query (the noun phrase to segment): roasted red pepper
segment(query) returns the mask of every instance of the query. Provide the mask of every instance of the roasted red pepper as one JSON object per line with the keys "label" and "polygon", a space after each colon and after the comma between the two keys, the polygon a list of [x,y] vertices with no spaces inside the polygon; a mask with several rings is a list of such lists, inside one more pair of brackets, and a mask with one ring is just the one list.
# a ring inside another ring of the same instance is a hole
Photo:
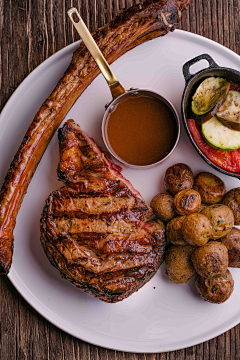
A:
{"label": "roasted red pepper", "polygon": [[188,126],[196,144],[206,157],[215,164],[225,170],[232,172],[240,172],[240,149],[233,151],[225,151],[216,149],[207,144],[202,137],[199,126],[194,119],[188,119]]}

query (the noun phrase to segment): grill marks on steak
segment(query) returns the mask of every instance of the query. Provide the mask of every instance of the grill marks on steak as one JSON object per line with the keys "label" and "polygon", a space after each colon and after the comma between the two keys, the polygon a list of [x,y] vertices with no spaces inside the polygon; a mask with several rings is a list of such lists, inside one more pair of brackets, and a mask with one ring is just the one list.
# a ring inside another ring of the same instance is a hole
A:
{"label": "grill marks on steak", "polygon": [[165,233],[164,226],[153,221],[145,222],[152,214],[152,210],[145,202],[141,196],[122,175],[119,168],[108,160],[92,139],[87,136],[73,120],[69,120],[59,131],[60,149],[60,163],[58,167],[59,178],[65,182],[66,186],[52,193],[46,201],[41,222],[41,241],[44,249],[52,264],[57,267],[61,274],[77,286],[106,302],[117,302],[127,297],[144,285],[157,271],[162,261],[165,248]]}
{"label": "grill marks on steak", "polygon": [[[151,214],[148,207],[140,200],[135,197],[116,197],[110,194],[95,194],[95,196],[78,193],[68,187],[65,187],[53,193],[50,197],[49,215],[54,215],[55,218],[58,218],[59,225],[60,227],[64,220],[65,223],[61,226],[68,226],[69,232],[73,233],[77,231],[76,227],[80,226],[86,232],[106,232],[108,233],[117,232],[117,228],[121,225],[121,232],[124,232],[124,223],[126,228],[132,228],[131,232],[145,221],[145,217]],[[71,224],[67,223],[65,219],[70,219]],[[93,229],[94,226],[96,230]]]}
{"label": "grill marks on steak", "polygon": [[67,185],[79,192],[87,193],[95,196],[99,193],[112,193],[113,196],[118,197],[126,196],[130,197],[134,194],[148,209],[150,217],[153,211],[148,207],[138,191],[135,190],[130,182],[122,176],[120,167],[116,165],[107,158],[96,144],[73,120],[69,120],[59,131],[60,161],[58,168],[58,173],[59,179],[63,181]]}

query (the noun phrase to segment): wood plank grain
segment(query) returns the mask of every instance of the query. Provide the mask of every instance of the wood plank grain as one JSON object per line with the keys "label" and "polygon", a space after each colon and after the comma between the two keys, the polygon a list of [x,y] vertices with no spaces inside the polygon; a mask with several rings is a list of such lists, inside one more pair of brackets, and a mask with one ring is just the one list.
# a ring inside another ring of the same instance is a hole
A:
{"label": "wood plank grain", "polygon": [[[204,360],[207,359],[205,360],[210,360],[210,341],[206,342],[197,346],[197,349],[198,347],[200,351],[199,352],[199,359],[201,359],[201,356],[204,357]],[[201,353],[202,351],[202,355]]]}
{"label": "wood plank grain", "polygon": [[120,10],[124,8],[125,8],[126,4],[125,5],[125,0],[119,0],[119,8]]}
{"label": "wood plank grain", "polygon": [[203,22],[203,4],[205,0],[196,0],[196,15],[197,13],[196,19],[197,27],[196,25],[197,33],[197,34],[202,35],[203,35],[203,29],[204,31]]}
{"label": "wood plank grain", "polygon": [[218,0],[212,0],[211,5],[211,15],[212,33],[212,40],[219,42],[218,31],[217,14]]}
{"label": "wood plank grain", "polygon": [[204,2],[203,0],[203,35],[208,38],[212,38],[212,30],[211,13],[211,4],[209,0],[205,0]]}
{"label": "wood plank grain", "polygon": [[222,21],[223,15],[223,6],[222,1],[219,1],[217,4],[217,11],[218,27],[218,42],[221,44],[225,43],[224,42],[223,31]]}
{"label": "wood plank grain", "polygon": [[[28,55],[28,71],[30,72],[42,62],[49,56],[48,51],[48,39],[47,35],[46,22],[43,20],[45,16],[45,2],[35,2],[31,0],[28,0],[26,4],[27,8],[26,10],[28,14],[27,19],[27,35],[28,43],[25,48],[29,51],[24,50]],[[14,32],[16,37],[18,34]],[[55,52],[55,49],[52,50]]]}
{"label": "wood plank grain", "polygon": [[32,360],[34,354],[35,359],[39,359],[43,358],[47,360],[49,359],[49,323],[46,321],[42,321],[42,317],[39,322],[39,314],[33,309],[28,305],[24,299],[20,297],[18,309],[19,313],[19,330],[18,345],[17,349],[18,351],[17,356],[21,359],[28,360]]}
{"label": "wood plank grain", "polygon": [[[92,31],[98,26],[102,26],[126,6],[139,3],[143,0],[0,0],[0,63],[1,109],[16,88],[27,75],[31,71],[48,57],[65,46],[79,39],[77,32],[75,31],[66,14],[66,10],[73,6],[78,8],[84,20]],[[134,354],[109,350],[86,343],[65,333],[51,324],[34,311],[16,291],[7,278],[0,277],[0,359],[9,360],[107,360],[240,360],[240,324],[221,336],[201,344],[182,350],[159,354]],[[240,54],[240,0],[192,0],[188,11],[183,14],[180,28],[208,37],[226,46]]]}
{"label": "wood plank grain", "polygon": [[7,278],[3,277],[0,282],[0,289],[1,297],[0,295],[1,303],[0,301],[1,306],[0,319],[0,359],[16,359],[19,346],[19,313],[18,304],[19,296],[17,292],[11,284]]}
{"label": "wood plank grain", "polygon": [[[233,350],[236,350],[232,352],[233,356],[235,355],[235,359],[238,360],[240,359],[240,325],[239,325],[232,329],[231,328],[230,335],[230,344],[232,339],[234,341],[235,349]],[[233,358],[234,360],[234,357]]]}
{"label": "wood plank grain", "polygon": [[119,10],[119,1],[113,1],[112,6],[112,17],[114,17],[118,14]]}
{"label": "wood plank grain", "polygon": [[[13,34],[12,17],[13,15],[12,4],[7,4],[7,2],[2,4],[0,13],[1,43],[1,88],[1,106],[0,111],[7,100],[12,94],[15,89],[18,85],[15,85],[15,78],[16,74],[12,70],[14,64],[15,58],[14,60],[14,55],[16,55],[16,51],[13,52]],[[26,66],[26,58],[22,60],[24,61]],[[26,77],[28,71],[24,71]],[[24,77],[24,74],[22,74],[22,81]],[[26,19],[25,21],[25,27],[26,25]]]}
{"label": "wood plank grain", "polygon": [[113,12],[112,8],[113,10],[112,4],[112,0],[105,0],[105,22],[108,23],[112,18],[112,10]]}
{"label": "wood plank grain", "polygon": [[222,19],[223,23],[223,44],[228,47],[229,47],[229,16],[228,5],[228,1],[226,0],[224,1],[223,2],[223,13],[224,15]]}
{"label": "wood plank grain", "polygon": [[97,10],[96,8],[97,16],[97,22],[99,27],[103,27],[101,26],[105,25],[105,7],[104,0],[98,0],[97,3]]}
{"label": "wood plank grain", "polygon": [[231,22],[229,25],[229,26],[234,27],[235,31],[235,49],[236,53],[240,54],[240,25],[239,27],[240,21],[240,4],[239,0],[233,0],[233,7],[234,19],[234,23]]}
{"label": "wood plank grain", "polygon": [[91,0],[88,5],[89,11],[89,15],[90,31],[91,31],[95,30],[98,26],[97,19],[97,14],[96,10],[97,6],[97,0]]}

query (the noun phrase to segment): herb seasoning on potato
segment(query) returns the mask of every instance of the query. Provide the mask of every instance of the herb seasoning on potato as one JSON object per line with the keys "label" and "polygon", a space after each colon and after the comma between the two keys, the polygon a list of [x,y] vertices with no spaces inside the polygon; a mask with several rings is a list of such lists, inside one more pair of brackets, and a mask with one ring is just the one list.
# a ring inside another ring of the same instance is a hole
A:
{"label": "herb seasoning on potato", "polygon": [[227,192],[223,199],[223,204],[224,204],[230,208],[233,212],[234,216],[234,224],[236,225],[240,225],[240,187],[232,189],[231,190]]}
{"label": "herb seasoning on potato", "polygon": [[194,181],[192,170],[191,171],[190,167],[185,164],[180,163],[172,166],[167,169],[165,176],[164,183],[166,190],[170,192],[173,196],[177,194],[180,191],[184,189],[191,189],[193,185]]}
{"label": "herb seasoning on potato", "polygon": [[218,177],[215,175],[211,173],[205,172],[201,172],[195,177],[194,186],[193,186],[195,190],[199,192],[203,203],[208,204],[214,204],[220,202],[225,194],[226,191],[224,182]]}
{"label": "herb seasoning on potato", "polygon": [[176,284],[185,283],[196,274],[196,272],[192,264],[191,257],[194,247],[189,245],[183,246],[177,246],[173,245],[168,248],[166,255],[165,261],[166,265],[166,273],[170,280]]}
{"label": "herb seasoning on potato", "polygon": [[166,233],[167,237],[172,244],[180,246],[187,245],[188,245],[186,241],[184,240],[182,232],[182,224],[185,218],[185,216],[180,216],[171,220],[167,225],[166,229]]}
{"label": "herb seasoning on potato", "polygon": [[212,226],[210,221],[205,215],[197,213],[196,213],[186,216],[185,218],[182,225],[182,232],[184,240],[189,244],[195,246],[202,246],[206,244],[209,240],[212,234]]}
{"label": "herb seasoning on potato", "polygon": [[228,300],[231,295],[233,291],[234,285],[234,281],[231,274],[229,270],[227,270],[225,274],[224,274],[219,277],[211,279],[207,279],[198,275],[196,277],[195,283],[196,289],[199,295],[205,300],[212,303],[219,304],[220,304]]}
{"label": "herb seasoning on potato", "polygon": [[233,228],[225,237],[221,238],[221,242],[227,247],[228,251],[229,262],[228,266],[231,267],[240,267],[240,230],[237,228],[233,227]]}
{"label": "herb seasoning on potato", "polygon": [[209,241],[206,245],[196,248],[193,252],[191,257],[193,265],[197,273],[201,276],[207,278],[213,278],[218,277],[225,274],[227,270],[228,266],[228,251],[225,245],[221,244],[220,242],[214,241]]}
{"label": "herb seasoning on potato", "polygon": [[215,204],[217,205],[211,205],[205,208],[201,213],[202,214],[206,215],[209,219],[211,223],[213,228],[213,232],[211,238],[215,240],[219,239],[228,234],[231,230],[234,224],[234,216],[232,211],[228,206],[220,204]]}
{"label": "herb seasoning on potato", "polygon": [[198,212],[201,206],[201,198],[200,194],[196,191],[192,189],[185,189],[187,190],[183,190],[176,194],[175,198],[174,199],[174,204],[176,208],[176,212],[180,215],[187,215],[193,213]]}
{"label": "herb seasoning on potato", "polygon": [[177,215],[175,211],[174,202],[173,197],[170,195],[161,193],[154,196],[154,197],[151,202],[150,205],[153,210],[154,214],[161,220],[165,221],[169,221]]}

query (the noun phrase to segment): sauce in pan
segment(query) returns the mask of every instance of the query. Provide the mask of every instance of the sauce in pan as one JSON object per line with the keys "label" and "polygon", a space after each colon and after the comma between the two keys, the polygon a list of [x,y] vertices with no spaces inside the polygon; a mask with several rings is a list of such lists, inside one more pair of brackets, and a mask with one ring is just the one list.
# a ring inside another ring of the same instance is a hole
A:
{"label": "sauce in pan", "polygon": [[162,100],[140,92],[121,98],[114,106],[107,116],[105,128],[105,136],[109,147],[116,155],[129,164],[143,166],[153,164],[164,158],[173,148],[178,136],[178,129],[175,117],[170,108]]}

